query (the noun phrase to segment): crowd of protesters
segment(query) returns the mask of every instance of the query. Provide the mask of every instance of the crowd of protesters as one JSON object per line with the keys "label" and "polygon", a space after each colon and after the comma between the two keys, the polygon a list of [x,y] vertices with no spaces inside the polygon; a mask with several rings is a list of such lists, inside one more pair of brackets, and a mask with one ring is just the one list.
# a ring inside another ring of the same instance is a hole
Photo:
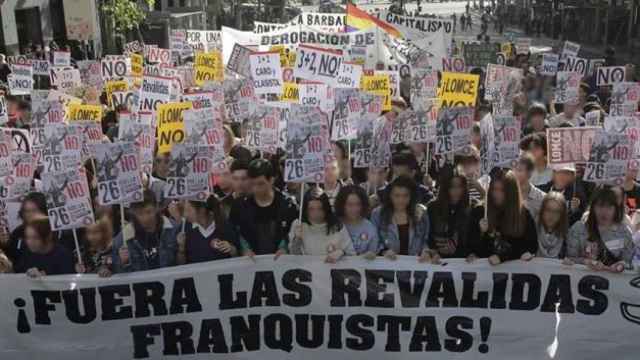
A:
{"label": "crowd of protesters", "polygon": [[[553,79],[537,74],[532,55],[519,55],[508,60],[508,65],[523,69],[522,89],[514,97],[514,114],[522,120],[521,155],[513,169],[494,168],[489,175],[480,176],[479,134],[464,151],[451,156],[435,156],[427,144],[394,145],[389,167],[358,169],[352,167],[346,143],[333,143],[333,158],[326,166],[324,183],[294,184],[283,181],[284,154],[260,154],[243,147],[241,122],[226,121],[225,149],[229,172],[219,176],[207,201],[177,201],[164,198],[162,189],[168,170],[168,154],[156,154],[153,173],[144,175],[145,188],[142,201],[131,203],[122,217],[119,206],[94,206],[96,223],[78,230],[80,246],[77,250],[70,231],[53,232],[49,223],[45,196],[34,181],[33,191],[22,197],[19,214],[22,224],[14,230],[0,229],[0,272],[26,273],[30,277],[78,273],[94,273],[105,278],[114,274],[156,269],[241,256],[272,255],[276,260],[283,254],[324,256],[327,263],[334,263],[346,256],[383,257],[392,262],[399,255],[412,256],[422,263],[439,263],[442,258],[466,258],[468,262],[485,261],[495,265],[514,260],[528,261],[536,257],[560,259],[567,265],[582,264],[595,271],[620,272],[638,266],[640,231],[637,207],[640,203],[640,184],[636,180],[638,171],[630,168],[621,186],[597,185],[582,181],[584,169],[578,164],[554,168],[548,167],[545,128],[585,126],[584,113],[597,109],[606,115],[609,105],[610,89],[595,87],[593,78],[584,78],[578,105],[553,104]],[[9,116],[7,127],[30,128],[30,101],[28,96],[10,96],[4,87]],[[103,132],[113,141],[118,115],[108,110],[103,119]],[[402,98],[394,99],[394,112],[411,106],[404,81]],[[491,112],[491,104],[478,100],[476,120]],[[97,191],[88,163],[86,169],[94,199]],[[470,17],[462,20],[461,27],[472,27]],[[0,67],[0,76],[6,81],[5,67]],[[607,65],[617,65],[610,56]],[[633,74],[633,67],[628,64],[628,73]],[[306,187],[301,198],[300,186]]]}

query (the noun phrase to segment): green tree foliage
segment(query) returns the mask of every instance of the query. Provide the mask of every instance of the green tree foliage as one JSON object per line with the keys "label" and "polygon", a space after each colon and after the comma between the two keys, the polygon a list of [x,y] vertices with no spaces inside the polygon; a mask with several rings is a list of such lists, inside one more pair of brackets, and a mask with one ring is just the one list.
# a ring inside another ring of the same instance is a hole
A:
{"label": "green tree foliage", "polygon": [[[141,7],[136,1],[126,0],[105,0],[102,5],[102,11],[113,20],[114,30],[120,34],[136,29],[145,18],[146,16],[146,10]],[[144,0],[150,10],[155,5],[155,0]]]}

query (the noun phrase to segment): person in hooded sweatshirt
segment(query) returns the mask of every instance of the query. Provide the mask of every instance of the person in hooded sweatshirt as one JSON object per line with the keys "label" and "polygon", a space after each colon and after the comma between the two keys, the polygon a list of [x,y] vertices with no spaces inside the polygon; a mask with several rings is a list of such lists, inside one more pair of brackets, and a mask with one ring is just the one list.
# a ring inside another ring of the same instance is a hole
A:
{"label": "person in hooded sweatshirt", "polygon": [[356,255],[351,238],[348,232],[335,215],[332,209],[328,195],[318,187],[314,187],[306,193],[303,200],[302,221],[298,219],[293,222],[289,236],[289,250],[292,255],[309,255],[326,256],[326,261],[333,264],[343,256],[348,255]]}

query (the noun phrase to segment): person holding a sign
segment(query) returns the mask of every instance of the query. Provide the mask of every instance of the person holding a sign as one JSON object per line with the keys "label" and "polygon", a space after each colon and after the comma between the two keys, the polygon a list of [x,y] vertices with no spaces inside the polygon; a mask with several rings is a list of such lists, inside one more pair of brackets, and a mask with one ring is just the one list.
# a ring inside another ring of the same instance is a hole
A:
{"label": "person holding a sign", "polygon": [[345,226],[342,225],[332,209],[329,198],[325,192],[318,187],[312,187],[304,196],[302,207],[302,212],[301,221],[297,219],[293,222],[289,236],[289,250],[292,255],[307,255],[326,256],[326,263],[335,263],[344,255],[350,256],[356,254],[350,237]]}
{"label": "person holding a sign", "polygon": [[71,274],[75,273],[74,264],[74,259],[72,253],[63,246],[56,242],[55,238],[47,217],[36,217],[27,223],[25,227],[25,245],[28,250],[19,260],[14,266],[15,273],[26,273],[27,276],[35,278],[47,275],[52,275]]}
{"label": "person holding a sign", "polygon": [[516,176],[511,170],[503,174],[499,174],[491,181],[487,197],[487,208],[486,217],[480,220],[479,225],[481,235],[473,246],[473,254],[482,257],[488,257],[490,264],[497,265],[503,262],[516,259],[529,260],[535,255],[538,249],[536,226],[533,218],[525,207],[521,198],[521,194]]}
{"label": "person holding a sign", "polygon": [[623,207],[619,205],[615,192],[610,188],[602,188],[595,193],[592,199],[587,218],[576,223],[570,229],[567,241],[567,262],[586,265],[593,270],[602,271],[622,272],[631,262],[635,249],[630,228],[623,223],[624,213]]}
{"label": "person holding a sign", "polygon": [[382,198],[381,205],[374,210],[371,216],[371,221],[377,228],[384,254],[389,259],[393,260],[399,255],[423,256],[428,249],[427,245],[430,228],[428,215],[425,206],[419,203],[416,184],[411,177],[401,176],[394,179],[387,187]]}
{"label": "person holding a sign", "polygon": [[469,237],[479,233],[477,222],[472,220],[482,217],[483,209],[477,202],[470,199],[467,178],[463,173],[453,169],[442,173],[439,180],[439,190],[437,198],[429,204],[428,211],[430,223],[429,248],[434,250],[442,258],[465,258],[470,254],[469,244]]}
{"label": "person holding a sign", "polygon": [[[184,209],[184,213],[186,220],[183,231],[178,235],[178,264],[186,264],[217,260],[237,256],[239,245],[238,235],[230,224],[226,221],[220,201],[216,196],[210,195],[205,202],[197,201],[186,201]],[[184,253],[184,257],[179,256]]]}
{"label": "person holding a sign", "polygon": [[581,219],[586,207],[587,199],[588,198],[585,192],[582,181],[577,178],[575,166],[572,164],[568,164],[553,170],[552,180],[548,183],[537,187],[544,192],[548,193],[554,191],[563,194],[566,200],[569,211],[569,219],[570,225],[572,225]]}
{"label": "person holding a sign", "polygon": [[9,234],[0,234],[0,249],[4,251],[7,256],[12,263],[16,264],[23,255],[28,251],[25,242],[25,228],[27,223],[39,217],[43,217],[47,216],[47,208],[45,195],[39,192],[31,192],[24,196],[18,215],[23,222]]}
{"label": "person holding a sign", "polygon": [[96,223],[87,226],[85,234],[87,242],[89,246],[89,251],[84,254],[87,259],[82,265],[76,263],[76,271],[79,273],[94,273],[101,277],[110,277],[113,271],[112,267],[113,259],[112,240],[113,226],[111,221],[106,215],[102,218],[97,220]]}
{"label": "person holding a sign", "polygon": [[131,203],[132,222],[126,225],[113,241],[113,267],[115,273],[150,270],[172,266],[175,266],[178,247],[176,241],[179,228],[174,226],[168,218],[162,216],[154,193],[146,189],[143,194],[143,201]]}
{"label": "person holding a sign", "polygon": [[286,253],[288,246],[288,235],[293,221],[298,218],[298,209],[293,200],[274,188],[274,170],[270,162],[264,159],[255,159],[249,165],[248,174],[251,189],[251,193],[238,199],[233,205],[230,212],[229,219],[240,236],[240,247],[242,255],[252,257],[256,255],[275,254],[276,258]]}

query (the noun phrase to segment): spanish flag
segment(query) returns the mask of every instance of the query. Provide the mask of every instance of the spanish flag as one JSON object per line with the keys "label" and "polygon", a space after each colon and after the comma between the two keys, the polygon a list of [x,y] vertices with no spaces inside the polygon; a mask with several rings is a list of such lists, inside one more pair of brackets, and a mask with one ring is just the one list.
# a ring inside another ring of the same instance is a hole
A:
{"label": "spanish flag", "polygon": [[402,37],[401,33],[394,27],[390,24],[376,17],[371,15],[355,6],[349,1],[346,8],[347,17],[346,15],[346,23],[347,31],[357,31],[369,29],[377,26],[391,35],[395,37]]}

